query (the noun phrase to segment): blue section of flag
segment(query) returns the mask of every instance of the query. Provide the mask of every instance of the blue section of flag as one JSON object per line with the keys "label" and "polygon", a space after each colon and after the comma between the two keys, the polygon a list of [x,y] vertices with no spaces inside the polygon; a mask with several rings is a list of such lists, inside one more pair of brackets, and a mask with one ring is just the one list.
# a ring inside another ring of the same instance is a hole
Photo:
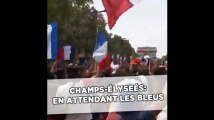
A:
{"label": "blue section of flag", "polygon": [[103,34],[99,33],[97,36],[97,42],[95,47],[94,52],[104,44],[107,40],[107,38],[105,34]]}
{"label": "blue section of flag", "polygon": [[51,23],[52,28],[51,37],[51,51],[52,59],[56,59],[58,55],[58,23],[56,22],[52,22],[54,23]]}
{"label": "blue section of flag", "polygon": [[70,57],[72,60],[75,56],[76,48],[75,46],[71,46],[71,50]]}

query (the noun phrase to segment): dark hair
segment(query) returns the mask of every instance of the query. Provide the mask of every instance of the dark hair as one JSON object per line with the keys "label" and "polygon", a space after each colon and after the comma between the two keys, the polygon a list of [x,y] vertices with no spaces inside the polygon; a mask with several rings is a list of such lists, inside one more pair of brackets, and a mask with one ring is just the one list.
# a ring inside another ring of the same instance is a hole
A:
{"label": "dark hair", "polygon": [[125,76],[126,72],[125,71],[122,67],[119,67],[114,75],[115,77],[124,76]]}
{"label": "dark hair", "polygon": [[66,77],[65,73],[66,75],[65,70],[66,69],[59,69],[61,70],[57,70],[56,75],[57,75],[57,79],[65,79]]}
{"label": "dark hair", "polygon": [[119,67],[114,76],[116,77],[123,76],[136,76],[136,74],[135,73],[131,73],[129,70],[129,67],[127,66],[123,67]]}
{"label": "dark hair", "polygon": [[143,68],[142,70],[138,71],[139,75],[144,75],[145,76],[150,75],[148,67]]}
{"label": "dark hair", "polygon": [[112,76],[110,72],[111,71],[104,71],[103,73],[103,77],[111,77]]}
{"label": "dark hair", "polygon": [[70,67],[69,66],[66,70],[68,77],[69,78],[78,78],[79,76],[78,77],[79,68]]}
{"label": "dark hair", "polygon": [[154,70],[154,75],[166,75],[167,73],[166,68],[164,67],[156,67]]}
{"label": "dark hair", "polygon": [[66,70],[68,77],[69,78],[77,78],[86,77],[82,75],[82,71],[83,72],[86,70],[84,68],[76,67],[68,67]]}

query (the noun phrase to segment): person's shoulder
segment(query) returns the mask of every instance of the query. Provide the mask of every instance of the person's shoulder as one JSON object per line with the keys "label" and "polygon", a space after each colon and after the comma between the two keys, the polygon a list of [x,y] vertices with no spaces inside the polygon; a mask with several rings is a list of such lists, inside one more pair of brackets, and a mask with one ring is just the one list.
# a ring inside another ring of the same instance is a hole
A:
{"label": "person's shoulder", "polygon": [[138,78],[140,78],[141,82],[146,83],[147,81],[147,80],[146,76],[142,75],[139,75]]}
{"label": "person's shoulder", "polygon": [[144,75],[139,75],[138,77],[144,80],[145,78],[146,80],[146,76]]}
{"label": "person's shoulder", "polygon": [[64,97],[69,96],[69,88],[73,86],[75,84],[70,82],[64,85],[59,86],[57,90],[56,95],[58,97]]}

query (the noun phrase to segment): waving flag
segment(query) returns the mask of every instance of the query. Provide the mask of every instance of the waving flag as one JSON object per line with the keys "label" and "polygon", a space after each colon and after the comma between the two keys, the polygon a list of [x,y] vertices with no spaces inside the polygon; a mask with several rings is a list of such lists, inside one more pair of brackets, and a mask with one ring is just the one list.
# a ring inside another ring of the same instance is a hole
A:
{"label": "waving flag", "polygon": [[56,59],[58,55],[58,23],[56,22],[55,22],[51,23],[51,24],[47,26],[47,59]]}
{"label": "waving flag", "polygon": [[100,63],[105,57],[106,59],[107,52],[108,48],[107,50],[108,44],[108,43],[106,35],[99,33],[97,37],[97,42],[93,53],[93,57],[96,61]]}
{"label": "waving flag", "polygon": [[132,7],[133,7],[133,4],[128,0],[102,0],[104,7],[107,13],[108,19],[108,24],[110,29],[114,28],[113,27],[116,23],[118,18],[125,12]]}

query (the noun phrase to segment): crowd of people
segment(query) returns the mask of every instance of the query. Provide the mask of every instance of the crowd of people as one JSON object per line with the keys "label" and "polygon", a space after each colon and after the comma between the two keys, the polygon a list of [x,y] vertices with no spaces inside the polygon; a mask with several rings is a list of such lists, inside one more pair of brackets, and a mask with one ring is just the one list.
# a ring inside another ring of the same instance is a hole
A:
{"label": "crowd of people", "polygon": [[[77,61],[78,62],[69,63],[69,61],[63,61],[57,60],[49,61],[47,68],[47,78],[48,80],[57,79],[62,79],[83,78],[89,78],[108,77],[129,76],[137,76],[144,75],[142,76],[157,75],[167,75],[167,60],[165,59],[160,60],[147,58],[148,59],[142,58],[133,58],[129,60],[125,60],[118,58],[113,58],[108,54],[105,59],[104,59],[99,63],[96,62],[91,56],[79,57]],[[92,113],[92,119],[87,119],[90,120],[156,120],[157,116],[161,111],[144,111],[124,112],[102,113]],[[48,115],[48,120],[71,120],[65,117],[67,116],[65,115],[59,114],[61,115]],[[78,118],[77,118],[77,120],[83,120]]]}

